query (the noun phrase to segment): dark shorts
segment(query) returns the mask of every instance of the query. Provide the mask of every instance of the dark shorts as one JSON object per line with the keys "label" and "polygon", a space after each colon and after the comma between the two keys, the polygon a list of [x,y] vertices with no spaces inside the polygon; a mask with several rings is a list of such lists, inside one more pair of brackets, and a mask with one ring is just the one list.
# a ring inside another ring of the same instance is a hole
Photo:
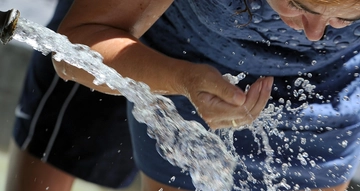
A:
{"label": "dark shorts", "polygon": [[[73,82],[66,82],[58,77],[55,72],[50,57],[35,52],[30,63],[19,103],[16,109],[16,120],[13,134],[18,146],[40,159],[76,177],[104,186],[116,188],[127,186],[132,180],[137,171],[133,159],[132,149],[126,113],[126,98],[119,96],[113,96],[93,91],[88,88]],[[55,30],[71,4],[73,0],[59,0],[55,13],[48,27]]]}
{"label": "dark shorts", "polygon": [[126,113],[126,99],[121,96],[112,96],[93,91],[88,88],[73,82],[66,82],[58,77],[53,70],[51,61],[49,57],[45,57],[38,53],[35,53],[28,71],[24,87],[19,104],[16,110],[16,119],[14,131],[14,135],[16,142],[22,149],[26,149],[33,155],[76,177],[105,186],[117,188],[128,185],[137,171],[132,158],[131,142],[130,137]]}

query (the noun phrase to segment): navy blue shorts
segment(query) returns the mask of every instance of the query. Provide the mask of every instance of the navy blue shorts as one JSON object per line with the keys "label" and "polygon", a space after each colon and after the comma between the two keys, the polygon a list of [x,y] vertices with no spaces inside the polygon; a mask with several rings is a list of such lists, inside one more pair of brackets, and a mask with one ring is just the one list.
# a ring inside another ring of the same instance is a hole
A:
{"label": "navy blue shorts", "polygon": [[[122,96],[113,96],[93,91],[86,87],[72,82],[66,82],[58,77],[54,70],[50,56],[45,56],[35,51],[30,63],[19,103],[16,109],[16,119],[13,134],[18,146],[38,158],[76,177],[104,186],[117,188],[129,185],[137,172],[133,159],[132,149],[126,113],[126,99]],[[72,2],[71,0],[60,0],[53,18],[48,27],[55,30]]]}

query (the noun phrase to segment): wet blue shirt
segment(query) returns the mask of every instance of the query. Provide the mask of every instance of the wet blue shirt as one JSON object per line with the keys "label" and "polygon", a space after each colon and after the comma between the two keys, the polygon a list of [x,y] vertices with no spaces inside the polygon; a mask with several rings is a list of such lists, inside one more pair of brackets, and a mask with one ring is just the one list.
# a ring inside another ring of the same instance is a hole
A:
{"label": "wet blue shirt", "polygon": [[[253,17],[251,22],[243,27],[239,26],[249,21],[249,15],[246,11],[237,15],[237,10],[244,10],[245,6],[242,0],[180,0],[175,2],[164,15],[147,34],[149,43],[166,54],[194,61],[201,61],[207,59],[209,63],[240,71],[245,71],[255,75],[264,75],[281,76],[296,75],[300,72],[308,72],[331,65],[336,62],[344,62],[341,58],[345,55],[353,55],[353,51],[359,49],[360,23],[358,22],[342,29],[335,29],[330,26],[327,27],[324,37],[320,41],[312,42],[307,39],[303,31],[298,31],[291,28],[284,23],[276,12],[270,7],[266,1],[256,0],[249,1],[249,7]],[[154,43],[150,38],[154,39]]]}
{"label": "wet blue shirt", "polygon": [[[292,188],[300,189],[339,185],[352,176],[359,162],[360,152],[358,148],[360,133],[360,81],[358,77],[360,65],[360,56],[356,56],[360,45],[360,21],[338,30],[328,26],[322,39],[316,42],[308,41],[303,31],[297,31],[284,24],[277,13],[271,8],[265,0],[251,0],[247,2],[252,15],[252,21],[243,27],[249,20],[249,13],[238,11],[246,8],[242,0],[175,0],[167,11],[141,39],[147,45],[167,55],[197,63],[207,63],[215,67],[223,74],[228,73],[235,75],[244,71],[248,76],[238,84],[242,88],[252,83],[260,76],[274,76],[274,88],[269,102],[277,106],[285,106],[288,100],[291,104],[291,108],[296,108],[304,104],[308,104],[307,108],[294,112],[284,109],[275,128],[281,131],[282,136],[269,135],[271,147],[275,150],[273,167],[279,174],[278,182],[285,178]],[[187,189],[194,189],[189,176],[160,157],[155,149],[155,141],[147,136],[144,124],[139,124],[129,114],[129,118],[134,144],[134,158],[139,168],[154,179],[163,183]],[[263,180],[263,163],[266,156],[257,153],[259,149],[251,132],[244,130],[235,133],[235,146],[238,153],[245,161],[247,168],[258,181],[248,182],[252,190],[266,190]],[[183,118],[187,120],[196,120],[206,126],[200,117],[192,112],[196,110],[184,96],[170,96]],[[296,82],[300,77],[315,87],[311,93],[305,93],[306,99],[302,99],[301,95],[306,88],[305,86],[297,86]],[[246,174],[240,169],[234,176],[236,183],[247,180]],[[306,164],[298,158],[306,152]],[[177,177],[174,182],[168,183],[172,176]],[[284,163],[290,168],[283,172]]]}

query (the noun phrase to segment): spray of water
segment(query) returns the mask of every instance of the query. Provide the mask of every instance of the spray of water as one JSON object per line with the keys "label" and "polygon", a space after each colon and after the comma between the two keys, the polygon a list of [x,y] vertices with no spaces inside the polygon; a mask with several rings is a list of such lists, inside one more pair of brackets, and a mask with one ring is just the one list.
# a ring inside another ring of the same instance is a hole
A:
{"label": "spray of water", "polygon": [[21,42],[24,42],[46,55],[55,51],[53,58],[58,61],[64,61],[72,65],[82,69],[93,75],[95,78],[94,82],[96,85],[105,84],[111,88],[117,90],[130,101],[135,105],[133,113],[137,120],[148,125],[148,129],[149,135],[157,141],[157,147],[162,156],[172,164],[190,172],[194,184],[197,189],[204,190],[230,190],[233,184],[233,179],[232,174],[236,165],[236,160],[227,150],[221,139],[216,135],[205,130],[203,126],[197,122],[184,120],[178,113],[173,103],[168,99],[160,95],[152,94],[149,88],[146,84],[123,77],[113,69],[103,64],[101,55],[84,45],[70,43],[66,37],[52,31],[52,30],[20,17],[13,38]]}
{"label": "spray of water", "polygon": [[[190,172],[193,183],[197,190],[242,190],[251,190],[246,183],[258,181],[248,171],[244,161],[235,151],[233,133],[243,129],[251,130],[254,136],[255,143],[257,143],[259,148],[258,153],[265,152],[267,157],[262,165],[264,168],[263,179],[269,191],[274,191],[281,187],[288,189],[292,188],[283,180],[276,184],[272,183],[279,177],[279,173],[270,166],[274,161],[273,155],[274,151],[269,144],[269,135],[283,136],[276,128],[281,123],[281,113],[285,106],[275,106],[270,104],[252,124],[240,127],[224,129],[217,131],[208,131],[200,124],[194,121],[185,121],[178,113],[173,103],[167,98],[150,92],[150,88],[146,84],[123,77],[113,69],[103,64],[102,56],[85,45],[70,43],[66,37],[54,32],[47,28],[20,17],[15,32],[14,39],[28,44],[45,55],[54,52],[53,58],[58,61],[64,61],[86,71],[95,77],[94,83],[97,85],[104,84],[113,89],[117,90],[130,101],[135,104],[133,114],[138,121],[147,124],[149,136],[157,141],[157,149],[160,155],[172,164]],[[240,188],[234,185],[233,175],[237,166],[249,175],[246,181],[239,182]],[[224,75],[231,83],[236,84],[246,76],[242,73],[236,76]],[[296,82],[297,86],[303,85],[305,91],[311,92],[313,88],[302,79]],[[287,102],[285,107],[289,112],[291,104]],[[293,112],[304,108],[293,108]],[[261,140],[256,137],[261,137]]]}

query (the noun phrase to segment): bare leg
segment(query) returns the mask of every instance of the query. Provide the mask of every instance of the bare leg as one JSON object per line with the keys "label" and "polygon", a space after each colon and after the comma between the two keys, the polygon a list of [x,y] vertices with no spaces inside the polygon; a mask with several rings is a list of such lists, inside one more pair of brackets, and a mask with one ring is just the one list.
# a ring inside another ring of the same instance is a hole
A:
{"label": "bare leg", "polygon": [[10,144],[10,157],[6,186],[6,190],[17,191],[44,191],[48,190],[55,191],[70,191],[75,178],[51,166],[32,156],[25,151],[20,150],[13,140],[12,140]]}

